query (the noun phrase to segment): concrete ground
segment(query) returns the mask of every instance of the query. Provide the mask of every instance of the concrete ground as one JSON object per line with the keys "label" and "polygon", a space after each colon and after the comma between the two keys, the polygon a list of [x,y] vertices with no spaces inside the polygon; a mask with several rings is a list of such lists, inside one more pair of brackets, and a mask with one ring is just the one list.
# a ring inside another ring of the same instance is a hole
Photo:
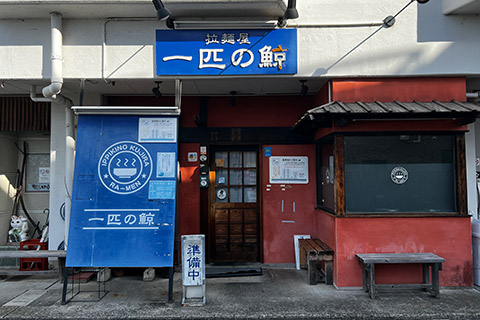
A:
{"label": "concrete ground", "polygon": [[176,272],[174,280],[174,303],[167,303],[168,279],[158,278],[151,282],[142,282],[142,274],[114,277],[105,284],[108,294],[99,301],[85,302],[79,300],[96,299],[96,293],[84,291],[96,290],[98,286],[95,280],[81,285],[82,292],[66,305],[61,305],[61,297],[62,285],[55,276],[23,276],[0,278],[0,319],[308,319],[480,319],[480,292],[471,288],[455,289],[441,288],[439,298],[433,298],[427,293],[419,290],[415,291],[380,292],[377,299],[370,299],[361,289],[349,290],[339,290],[324,284],[308,285],[306,270],[264,268],[262,276],[207,279],[207,304],[201,307],[181,307],[182,294],[181,273]]}

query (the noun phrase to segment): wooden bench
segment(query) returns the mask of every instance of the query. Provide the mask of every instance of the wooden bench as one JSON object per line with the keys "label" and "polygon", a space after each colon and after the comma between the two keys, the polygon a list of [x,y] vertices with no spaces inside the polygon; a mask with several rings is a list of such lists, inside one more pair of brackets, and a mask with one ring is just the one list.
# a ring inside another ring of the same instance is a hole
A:
{"label": "wooden bench", "polygon": [[[357,254],[356,257],[362,269],[363,289],[364,291],[369,293],[370,298],[375,298],[377,288],[397,288],[401,289],[420,288],[429,291],[433,296],[437,297],[439,293],[439,272],[442,268],[442,263],[444,263],[445,259],[432,253],[379,253],[377,254]],[[375,264],[422,264],[422,283],[418,284],[375,284]],[[431,283],[430,280],[430,268],[431,270]]]}
{"label": "wooden bench", "polygon": [[[8,251],[0,251],[0,258],[24,258],[28,259],[35,258],[57,258],[58,260],[59,269],[60,277],[62,277],[64,271],[66,255],[66,251],[62,250],[10,250]],[[57,271],[46,270],[30,271],[23,271],[7,269],[0,269],[0,275],[5,275],[9,276],[18,275],[30,275],[49,274]]]}
{"label": "wooden bench", "polygon": [[[333,267],[332,269],[334,251],[324,243],[318,239],[299,239],[299,243],[300,263],[302,267],[307,267],[308,273],[309,284],[312,285],[316,284],[321,281],[325,281],[327,285],[333,285]],[[322,261],[324,264],[324,270],[322,271],[319,265]]]}

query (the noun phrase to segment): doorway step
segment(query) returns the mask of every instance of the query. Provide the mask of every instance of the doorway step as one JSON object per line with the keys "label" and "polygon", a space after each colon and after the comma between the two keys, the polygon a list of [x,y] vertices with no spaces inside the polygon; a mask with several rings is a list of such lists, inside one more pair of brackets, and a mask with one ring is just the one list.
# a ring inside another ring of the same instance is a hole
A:
{"label": "doorway step", "polygon": [[262,268],[260,263],[247,264],[243,263],[213,263],[206,266],[206,278],[216,278],[237,277],[263,276]]}

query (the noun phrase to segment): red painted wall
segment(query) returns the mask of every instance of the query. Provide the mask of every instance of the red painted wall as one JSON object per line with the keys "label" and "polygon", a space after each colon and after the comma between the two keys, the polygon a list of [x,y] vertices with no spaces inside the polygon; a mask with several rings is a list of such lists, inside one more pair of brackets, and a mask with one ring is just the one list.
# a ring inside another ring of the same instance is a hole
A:
{"label": "red painted wall", "polygon": [[[440,286],[472,286],[472,255],[470,221],[470,217],[372,217],[366,218],[334,217],[318,209],[318,215],[316,220],[319,237],[335,250],[334,273],[334,282],[339,287],[360,287],[362,283],[362,273],[354,254],[358,253],[397,252],[432,252],[447,259],[440,274]],[[396,100],[407,102],[416,100],[423,101],[449,101],[454,100],[465,101],[465,78],[418,78],[416,79],[377,79],[355,80],[332,80],[332,100],[346,102],[372,102],[376,101],[389,102]],[[315,136],[318,139],[334,132],[350,132],[427,131],[467,131],[466,126],[461,126],[454,120],[421,121],[363,121],[351,122],[342,127],[338,127],[333,122],[333,128],[318,129]],[[381,283],[413,283],[421,281],[421,267],[417,265],[379,265],[376,269],[376,282]]]}
{"label": "red painted wall", "polygon": [[319,210],[315,210],[315,220],[317,237],[327,244],[332,249],[336,247],[336,221],[335,217],[323,211]]}
{"label": "red painted wall", "polygon": [[[269,158],[262,155],[262,167],[263,171],[261,185],[263,198],[262,207],[263,245],[263,263],[295,263],[293,235],[310,235],[317,238],[317,231],[315,225],[316,214],[314,207],[316,197],[315,168],[315,153],[314,145],[272,145],[272,156],[308,156],[309,172],[309,184],[286,184],[283,192],[280,184],[269,184]],[[284,212],[281,211],[282,200],[284,200]],[[285,223],[281,220],[290,221],[295,221],[295,223]],[[267,185],[271,185],[270,191],[266,191]],[[293,212],[293,202],[295,202],[295,212]]]}
{"label": "red painted wall", "polygon": [[290,127],[308,110],[312,107],[313,97],[287,96],[265,97],[248,97],[236,96],[236,107],[230,106],[230,97],[208,97],[208,127]]}
{"label": "red painted wall", "polygon": [[[355,257],[357,253],[429,252],[437,254],[446,260],[440,273],[440,286],[473,286],[473,281],[470,218],[464,217],[387,218],[335,218],[337,226],[334,268],[335,272],[335,282],[338,287],[358,287],[362,285],[362,276],[361,269]],[[379,265],[375,273],[377,283],[421,283],[421,268],[417,265],[402,266],[390,265]]]}
{"label": "red painted wall", "polygon": [[[206,97],[207,108],[208,112],[207,121],[207,127],[291,127],[305,112],[313,107],[314,96],[279,96],[257,97],[235,96],[236,106],[231,107],[231,96],[224,97]],[[175,103],[175,98],[171,96],[156,98],[152,96],[112,96],[108,98],[108,105],[115,106],[173,106]],[[196,127],[193,119],[195,115],[200,116],[200,97],[187,96],[182,98],[180,122],[180,127]]]}
{"label": "red painted wall", "polygon": [[313,100],[314,106],[312,107],[317,107],[325,104],[329,102],[329,95],[330,81],[327,81],[322,87],[316,94],[314,97],[314,102]]}
{"label": "red painted wall", "polygon": [[415,100],[422,101],[434,101],[432,100],[447,101],[455,100],[462,101],[466,101],[466,83],[464,78],[411,78],[389,79],[342,80],[332,80],[332,101],[351,102],[361,101],[364,102],[373,102],[377,101],[386,102],[391,102],[395,100],[406,102],[410,102]]}
{"label": "red painted wall", "polygon": [[[198,158],[199,154],[200,144],[196,143],[179,143],[179,158],[181,170],[181,182],[179,185],[179,235],[194,234],[200,234],[200,216],[199,171],[198,167],[199,163]],[[188,162],[188,152],[197,152],[197,162]]]}

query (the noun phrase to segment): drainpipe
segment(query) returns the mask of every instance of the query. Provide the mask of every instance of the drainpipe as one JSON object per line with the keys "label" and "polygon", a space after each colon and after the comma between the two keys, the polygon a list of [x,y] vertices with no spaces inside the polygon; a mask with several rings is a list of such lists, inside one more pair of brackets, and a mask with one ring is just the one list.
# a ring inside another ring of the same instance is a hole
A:
{"label": "drainpipe", "polygon": [[67,248],[68,240],[68,231],[70,218],[71,200],[71,193],[73,178],[73,168],[75,143],[73,126],[74,124],[73,117],[73,113],[71,109],[72,101],[60,94],[63,84],[63,56],[62,52],[63,46],[62,23],[62,14],[55,12],[50,13],[51,21],[51,84],[42,89],[43,97],[36,97],[36,86],[31,86],[30,96],[33,101],[38,102],[51,102],[65,108],[65,133],[66,137],[65,172],[65,181],[64,179],[65,188],[65,250]]}
{"label": "drainpipe", "polygon": [[45,98],[50,98],[55,99],[56,95],[60,93],[63,85],[63,58],[62,51],[63,47],[62,24],[62,18],[61,14],[54,12],[50,13],[51,19],[51,84],[41,90]]}

